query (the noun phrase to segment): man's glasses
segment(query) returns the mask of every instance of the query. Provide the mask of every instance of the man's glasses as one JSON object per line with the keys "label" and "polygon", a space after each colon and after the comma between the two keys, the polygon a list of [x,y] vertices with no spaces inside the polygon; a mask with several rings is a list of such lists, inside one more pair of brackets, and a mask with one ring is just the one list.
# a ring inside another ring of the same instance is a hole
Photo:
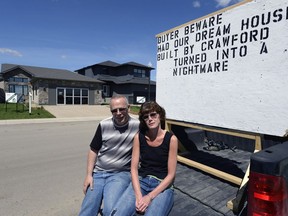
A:
{"label": "man's glasses", "polygon": [[127,110],[127,108],[118,108],[111,110],[111,113],[114,114],[118,112],[118,111],[122,113],[123,112]]}
{"label": "man's glasses", "polygon": [[159,113],[155,112],[152,112],[154,113],[150,113],[143,116],[143,120],[146,121],[150,118],[149,117],[152,119],[156,119],[157,118],[157,114]]}

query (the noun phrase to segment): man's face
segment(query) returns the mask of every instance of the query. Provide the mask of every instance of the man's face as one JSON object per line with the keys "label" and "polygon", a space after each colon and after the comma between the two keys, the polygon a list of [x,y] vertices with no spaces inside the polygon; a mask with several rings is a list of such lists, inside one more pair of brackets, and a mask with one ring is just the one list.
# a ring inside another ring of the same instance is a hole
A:
{"label": "man's face", "polygon": [[123,98],[115,98],[117,99],[112,99],[110,105],[110,109],[114,119],[115,123],[120,126],[125,124],[127,123],[129,118],[128,111],[129,108],[127,103],[125,99]]}

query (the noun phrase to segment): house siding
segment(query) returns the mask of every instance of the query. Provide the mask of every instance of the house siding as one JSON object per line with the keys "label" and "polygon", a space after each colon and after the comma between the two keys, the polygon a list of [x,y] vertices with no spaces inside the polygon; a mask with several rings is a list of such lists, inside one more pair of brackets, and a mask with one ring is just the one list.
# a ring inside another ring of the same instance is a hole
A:
{"label": "house siding", "polygon": [[56,88],[49,88],[48,91],[48,97],[49,99],[48,104],[51,105],[56,105],[57,103],[57,98],[56,93],[57,95]]}

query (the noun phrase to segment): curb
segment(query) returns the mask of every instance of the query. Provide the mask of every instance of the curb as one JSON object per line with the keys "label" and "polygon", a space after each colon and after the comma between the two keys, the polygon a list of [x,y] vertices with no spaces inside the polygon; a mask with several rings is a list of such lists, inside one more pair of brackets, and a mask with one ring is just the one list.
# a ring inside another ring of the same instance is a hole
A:
{"label": "curb", "polygon": [[44,123],[52,123],[71,122],[90,121],[99,121],[105,118],[107,118],[107,116],[102,116],[98,117],[83,117],[65,118],[52,118],[34,119],[24,119],[18,120],[20,119],[14,120],[0,120],[0,125],[8,125],[21,124],[25,124]]}

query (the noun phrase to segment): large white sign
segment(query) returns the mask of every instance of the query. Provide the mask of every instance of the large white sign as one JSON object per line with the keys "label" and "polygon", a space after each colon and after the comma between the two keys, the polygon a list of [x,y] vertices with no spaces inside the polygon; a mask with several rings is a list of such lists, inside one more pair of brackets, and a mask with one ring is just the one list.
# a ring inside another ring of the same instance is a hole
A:
{"label": "large white sign", "polygon": [[283,136],[288,128],[288,0],[257,0],[251,1],[247,0],[233,7],[228,8],[182,25],[157,35],[157,101],[166,109],[168,118],[177,120],[264,134]]}

